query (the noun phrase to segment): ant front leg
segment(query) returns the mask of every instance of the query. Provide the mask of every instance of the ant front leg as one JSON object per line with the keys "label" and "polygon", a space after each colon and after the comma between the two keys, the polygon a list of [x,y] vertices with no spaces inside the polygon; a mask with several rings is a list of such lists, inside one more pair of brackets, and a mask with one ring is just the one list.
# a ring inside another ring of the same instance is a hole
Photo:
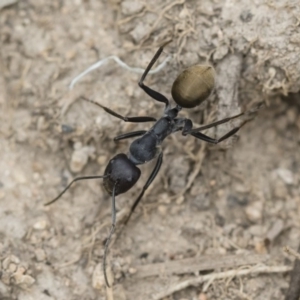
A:
{"label": "ant front leg", "polygon": [[161,152],[158,157],[156,164],[152,172],[142,190],[138,197],[135,201],[132,206],[129,214],[126,219],[124,223],[124,225],[126,225],[131,217],[132,214],[142,198],[145,192],[156,177],[161,167],[163,160],[163,152]]}
{"label": "ant front leg", "polygon": [[110,286],[107,275],[106,268],[106,260],[109,246],[111,239],[112,236],[115,230],[116,224],[116,211],[115,198],[115,194],[117,182],[114,185],[112,192],[112,222],[110,232],[106,240],[105,244],[103,260],[103,269],[105,281],[107,286],[110,287]]}
{"label": "ant front leg", "polygon": [[139,83],[138,83],[141,88],[151,97],[155,100],[159,102],[165,103],[166,107],[166,109],[169,105],[169,101],[165,96],[158,92],[150,88],[143,83],[147,75],[157,60],[161,54],[163,50],[164,47],[172,41],[168,41],[162,45],[158,50],[148,65],[146,69],[140,79]]}

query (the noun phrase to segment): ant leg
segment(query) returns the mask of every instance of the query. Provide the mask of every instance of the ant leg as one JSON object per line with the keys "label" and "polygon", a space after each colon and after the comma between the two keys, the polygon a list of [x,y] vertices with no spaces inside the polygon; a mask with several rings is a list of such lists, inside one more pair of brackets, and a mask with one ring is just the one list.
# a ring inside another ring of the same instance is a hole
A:
{"label": "ant leg", "polygon": [[157,175],[159,171],[163,161],[163,152],[161,152],[158,157],[156,164],[152,172],[142,190],[138,197],[135,201],[131,208],[130,212],[125,221],[124,224],[125,225],[127,224],[131,216],[138,204],[142,198],[145,192],[153,181]]}
{"label": "ant leg", "polygon": [[119,135],[114,138],[114,141],[117,141],[133,137],[140,136],[146,133],[148,131],[144,130],[139,130],[141,131],[135,131]]}
{"label": "ant leg", "polygon": [[144,84],[143,82],[145,79],[148,73],[152,67],[159,57],[162,52],[164,47],[169,43],[172,41],[168,41],[162,45],[158,50],[148,65],[146,69],[140,79],[138,84],[148,95],[157,101],[164,103],[165,103],[166,107],[170,106],[169,105],[169,101],[165,96],[158,92],[153,90]]}
{"label": "ant leg", "polygon": [[217,126],[223,124],[241,116],[245,114],[245,112],[238,114],[231,117],[226,118],[209,124],[196,128],[191,129],[190,132],[197,132]]}
{"label": "ant leg", "polygon": [[188,131],[188,134],[194,132],[194,133],[197,132],[217,126],[221,124],[223,124],[229,121],[244,115],[248,115],[250,116],[257,112],[261,107],[264,104],[259,103],[257,106],[252,109],[243,112],[239,114],[235,115],[231,117],[225,118],[221,120],[196,128],[194,128]]}
{"label": "ant leg", "polygon": [[226,134],[221,137],[222,138],[216,139],[212,138],[199,132],[193,132],[187,133],[197,138],[198,139],[205,141],[209,143],[217,144],[232,136],[249,121],[247,120],[248,121],[244,121],[240,126],[236,127],[231,130]]}
{"label": "ant leg", "polygon": [[98,179],[104,178],[107,176],[105,175],[103,176],[94,176],[78,177],[76,178],[72,181],[71,182],[58,196],[49,202],[45,203],[44,206],[47,206],[57,201],[71,186],[74,182],[81,180]]}
{"label": "ant leg", "polygon": [[81,96],[81,100],[82,98],[83,100],[94,104],[100,107],[105,111],[111,115],[122,120],[126,122],[138,123],[145,122],[155,122],[156,120],[155,118],[146,116],[136,117],[125,117],[115,112],[107,107],[102,105],[99,103]]}
{"label": "ant leg", "polygon": [[116,222],[116,217],[115,198],[115,191],[117,182],[116,182],[113,189],[112,194],[112,222],[110,232],[107,239],[106,240],[104,251],[103,264],[103,269],[105,281],[107,286],[110,287],[110,284],[109,284],[106,272],[106,260],[108,249],[111,239],[112,236],[115,230]]}

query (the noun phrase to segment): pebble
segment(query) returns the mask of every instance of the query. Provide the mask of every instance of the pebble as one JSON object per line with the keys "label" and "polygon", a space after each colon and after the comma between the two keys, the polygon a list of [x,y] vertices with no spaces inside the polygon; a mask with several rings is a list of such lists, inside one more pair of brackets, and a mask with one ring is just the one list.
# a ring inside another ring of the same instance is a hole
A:
{"label": "pebble", "polygon": [[281,219],[277,219],[270,229],[269,230],[266,236],[266,239],[264,239],[268,242],[271,242],[275,240],[282,232],[284,229],[284,223]]}
{"label": "pebble", "polygon": [[250,226],[248,230],[250,234],[256,237],[261,237],[265,235],[266,230],[263,226],[259,225],[254,225]]}
{"label": "pebble", "polygon": [[39,230],[44,230],[47,226],[47,221],[44,219],[40,219],[42,220],[37,221],[33,226],[34,229]]}
{"label": "pebble", "polygon": [[206,294],[201,292],[198,297],[199,300],[207,300],[207,298]]}
{"label": "pebble", "polygon": [[20,263],[20,259],[17,257],[13,255],[11,255],[7,256],[4,260],[3,259],[2,266],[4,270],[8,269],[8,267],[11,263],[18,264]]}
{"label": "pebble", "polygon": [[88,161],[89,156],[91,156],[95,151],[95,149],[96,148],[87,146],[77,149],[76,148],[72,154],[70,165],[70,168],[72,172],[77,173],[81,172],[83,168],[84,168]]}
{"label": "pebble", "polygon": [[217,48],[215,52],[214,51],[213,57],[214,61],[220,60],[225,57],[228,53],[229,50],[227,45],[222,45],[218,47]]}
{"label": "pebble", "polygon": [[32,285],[35,281],[35,279],[31,276],[26,274],[24,275],[16,272],[13,276],[14,281],[15,279],[15,284],[25,289]]}
{"label": "pebble", "polygon": [[209,182],[209,183],[211,187],[215,186],[216,184],[216,179],[215,181],[214,179]]}
{"label": "pebble", "polygon": [[255,249],[258,254],[266,254],[267,252],[266,246],[264,241],[258,241],[260,242],[256,242],[255,245]]}
{"label": "pebble", "polygon": [[143,23],[139,23],[130,33],[131,37],[134,39],[135,43],[139,43],[142,38],[144,37],[146,31],[147,33],[150,29],[150,25]]}
{"label": "pebble", "polygon": [[176,199],[176,204],[178,205],[182,204],[185,200],[185,197],[182,195],[180,196]]}
{"label": "pebble", "polygon": [[14,179],[15,179],[17,183],[21,184],[25,184],[27,181],[25,174],[24,175],[23,171],[16,169],[15,169],[13,173]]}
{"label": "pebble", "polygon": [[42,131],[45,130],[49,128],[49,123],[47,122],[45,117],[44,116],[40,116],[39,118],[38,116],[37,123],[37,127],[38,131]]}
{"label": "pebble", "polygon": [[293,107],[289,109],[288,110],[286,114],[287,118],[289,123],[293,125],[297,122],[298,113],[297,110]]}
{"label": "pebble", "polygon": [[257,221],[261,220],[262,216],[263,205],[262,204],[260,201],[256,201],[250,204],[250,205],[246,207],[245,212],[249,220],[253,222],[257,222]]}
{"label": "pebble", "polygon": [[159,205],[158,207],[158,211],[160,215],[165,216],[167,213],[167,206],[163,205]]}
{"label": "pebble", "polygon": [[133,268],[129,268],[129,270],[128,270],[130,274],[135,274],[137,271],[137,269]]}
{"label": "pebble", "polygon": [[7,6],[11,5],[18,2],[18,0],[0,0],[0,9]]}
{"label": "pebble", "polygon": [[100,166],[104,166],[108,163],[108,159],[107,156],[103,155],[100,155],[99,157],[98,155],[97,162]]}
{"label": "pebble", "polygon": [[44,250],[40,248],[36,248],[38,249],[35,249],[35,255],[38,262],[45,261],[46,259],[46,254]]}
{"label": "pebble", "polygon": [[193,52],[187,52],[181,56],[182,61],[184,62],[184,66],[188,67],[196,64],[199,63],[199,58],[197,54]]}
{"label": "pebble", "polygon": [[279,168],[275,170],[277,171],[276,172],[279,177],[288,185],[293,185],[294,183],[294,177],[293,173],[289,170],[284,168]]}
{"label": "pebble", "polygon": [[17,265],[14,263],[10,263],[8,267],[8,272],[12,273],[16,272],[17,268]]}
{"label": "pebble", "polygon": [[97,264],[94,270],[92,277],[92,285],[94,289],[102,289],[104,287],[105,283],[104,275],[103,273],[102,264],[100,263],[98,264]]}
{"label": "pebble", "polygon": [[24,129],[20,128],[18,129],[16,129],[15,136],[16,142],[21,143],[23,143],[27,141],[28,139],[28,135],[26,131]]}
{"label": "pebble", "polygon": [[124,0],[126,1],[122,1],[121,6],[121,10],[124,15],[131,15],[136,14],[140,12],[141,12],[144,7],[144,4],[138,1],[130,0]]}
{"label": "pebble", "polygon": [[5,272],[3,272],[2,271],[1,280],[5,285],[9,285],[10,283],[10,277],[11,277],[9,273]]}

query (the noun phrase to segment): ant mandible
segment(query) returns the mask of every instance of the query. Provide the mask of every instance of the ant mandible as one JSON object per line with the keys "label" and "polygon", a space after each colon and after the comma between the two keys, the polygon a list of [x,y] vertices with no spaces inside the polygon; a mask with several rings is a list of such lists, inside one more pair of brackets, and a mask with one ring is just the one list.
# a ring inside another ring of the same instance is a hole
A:
{"label": "ant mandible", "polygon": [[155,122],[151,129],[130,132],[115,137],[114,141],[140,136],[132,142],[130,146],[128,155],[122,153],[115,156],[110,160],[105,170],[104,175],[98,176],[93,176],[77,177],[53,200],[45,204],[46,206],[51,204],[58,200],[71,186],[75,182],[80,180],[97,179],[102,178],[105,189],[112,198],[112,222],[111,229],[105,244],[103,263],[104,278],[107,286],[110,287],[106,272],[106,260],[109,244],[112,236],[115,230],[116,222],[116,218],[115,197],[120,194],[125,193],[135,185],[141,174],[141,170],[136,166],[144,164],[156,158],[157,158],[156,164],[152,172],[139,195],[132,205],[130,212],[123,224],[127,224],[132,214],[146,191],[157,175],[163,162],[163,153],[160,146],[165,138],[169,135],[181,130],[183,136],[190,135],[206,142],[216,144],[234,135],[246,122],[245,120],[240,126],[234,128],[217,140],[199,132],[206,129],[211,128],[224,123],[241,116],[246,113],[241,113],[194,129],[191,119],[177,117],[182,108],[193,108],[199,105],[208,98],[214,88],[215,76],[213,67],[209,65],[194,65],[181,72],[173,84],[171,93],[176,105],[172,108],[169,101],[165,96],[145,85],[144,81],[148,73],[159,57],[162,52],[164,47],[172,41],[168,41],[160,47],[150,62],[140,79],[138,84],[150,97],[157,101],[165,104],[164,115],[158,120],[149,116],[133,117],[125,117],[102,105],[84,97],[81,98],[100,107],[108,113],[126,122],[140,123],[143,122]]}

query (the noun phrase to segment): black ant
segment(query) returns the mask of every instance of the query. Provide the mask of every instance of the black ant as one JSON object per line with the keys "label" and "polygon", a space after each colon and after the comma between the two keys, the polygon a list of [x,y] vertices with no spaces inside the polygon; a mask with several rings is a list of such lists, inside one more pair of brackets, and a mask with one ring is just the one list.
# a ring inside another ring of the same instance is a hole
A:
{"label": "black ant", "polygon": [[110,109],[94,101],[81,97],[84,100],[95,104],[103,109],[108,113],[126,122],[140,123],[141,122],[156,122],[150,130],[143,130],[126,133],[115,137],[114,141],[140,136],[131,143],[128,155],[122,153],[115,156],[110,160],[105,170],[104,175],[98,176],[89,176],[76,178],[54,199],[44,205],[50,205],[59,199],[71,186],[75,182],[80,180],[97,179],[102,178],[105,190],[112,196],[112,223],[110,232],[105,244],[103,263],[104,274],[106,285],[110,287],[106,272],[106,260],[109,243],[114,232],[116,224],[115,196],[126,192],[134,186],[140,177],[141,172],[137,165],[145,164],[157,157],[156,165],[138,197],[134,202],[124,224],[127,224],[132,214],[146,191],[157,175],[163,162],[163,153],[160,145],[167,136],[180,130],[184,136],[189,135],[206,142],[216,144],[234,135],[247,121],[245,121],[239,126],[234,128],[217,140],[199,132],[204,130],[227,122],[245,114],[244,112],[194,129],[191,119],[176,117],[182,108],[194,108],[206,100],[211,93],[214,87],[215,75],[213,67],[208,65],[194,65],[181,72],[173,84],[171,93],[176,105],[172,108],[168,99],[163,95],[145,85],[144,81],[148,73],[159,57],[165,47],[170,41],[160,47],[150,62],[140,79],[139,86],[152,98],[157,101],[165,104],[164,115],[158,120],[149,116],[135,117],[124,117]]}

